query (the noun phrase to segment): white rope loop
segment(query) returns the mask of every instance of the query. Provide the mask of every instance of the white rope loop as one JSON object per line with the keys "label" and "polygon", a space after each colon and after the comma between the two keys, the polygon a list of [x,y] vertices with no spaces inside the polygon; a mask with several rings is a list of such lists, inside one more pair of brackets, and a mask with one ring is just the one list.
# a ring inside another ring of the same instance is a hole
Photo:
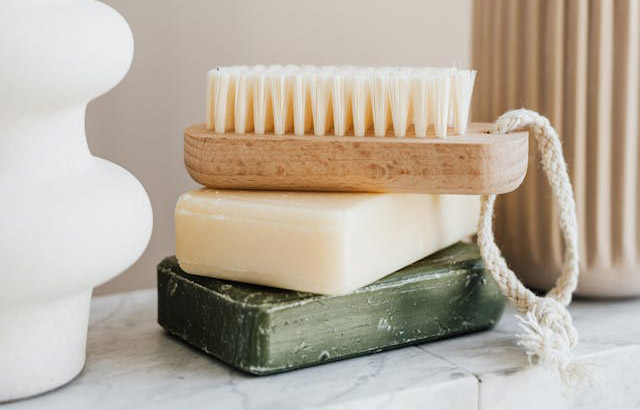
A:
{"label": "white rope loop", "polygon": [[563,269],[555,285],[544,298],[537,296],[523,285],[508,266],[494,240],[492,223],[496,195],[483,195],[481,199],[481,207],[478,231],[478,244],[486,267],[506,296],[513,301],[523,317],[518,317],[524,333],[518,335],[520,341],[517,343],[525,348],[531,362],[534,357],[543,366],[557,370],[566,384],[574,384],[589,377],[585,370],[571,361],[571,350],[577,345],[578,336],[567,308],[577,284],[579,269],[578,238],[576,209],[572,188],[558,135],[546,118],[533,111],[521,109],[508,112],[500,117],[496,124],[496,132],[505,133],[526,128],[534,138],[541,157],[541,163],[552,191],[559,224],[565,243]]}

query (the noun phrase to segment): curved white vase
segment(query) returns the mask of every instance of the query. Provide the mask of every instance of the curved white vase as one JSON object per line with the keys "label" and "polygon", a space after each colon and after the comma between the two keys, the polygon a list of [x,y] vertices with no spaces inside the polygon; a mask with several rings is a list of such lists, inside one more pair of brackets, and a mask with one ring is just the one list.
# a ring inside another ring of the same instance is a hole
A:
{"label": "curved white vase", "polygon": [[140,183],[123,168],[90,155],[84,132],[85,104],[116,85],[128,71],[133,56],[133,39],[127,23],[117,12],[102,3],[91,0],[3,0],[0,4],[0,402],[30,396],[58,387],[75,377],[84,366],[87,324],[92,288],[122,272],[139,257],[148,243],[152,226],[152,214],[148,197]]}

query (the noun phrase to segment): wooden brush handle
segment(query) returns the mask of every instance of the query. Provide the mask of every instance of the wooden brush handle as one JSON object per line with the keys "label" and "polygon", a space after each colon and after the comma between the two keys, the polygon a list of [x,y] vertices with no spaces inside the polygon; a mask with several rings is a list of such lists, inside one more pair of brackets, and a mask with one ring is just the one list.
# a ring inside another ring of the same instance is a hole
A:
{"label": "wooden brush handle", "polygon": [[478,123],[469,125],[467,135],[451,136],[445,139],[409,137],[405,138],[383,137],[265,135],[228,133],[218,134],[206,129],[204,124],[191,126],[184,131],[184,160],[187,171],[197,183],[213,188],[361,192],[385,192],[463,194],[498,194],[512,191],[520,185],[526,173],[528,161],[528,136],[526,132],[503,134],[489,134],[493,124]]}

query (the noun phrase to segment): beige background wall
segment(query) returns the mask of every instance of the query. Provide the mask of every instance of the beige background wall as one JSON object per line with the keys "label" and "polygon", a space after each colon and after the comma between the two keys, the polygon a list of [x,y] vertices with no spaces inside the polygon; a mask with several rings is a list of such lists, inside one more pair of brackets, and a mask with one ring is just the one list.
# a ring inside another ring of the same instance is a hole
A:
{"label": "beige background wall", "polygon": [[219,65],[272,63],[343,64],[376,65],[468,65],[471,35],[471,0],[208,0],[105,0],[128,20],[135,38],[135,57],[130,73],[116,89],[90,104],[87,116],[87,132],[90,146],[94,154],[124,166],[140,179],[150,196],[154,212],[154,231],[148,249],[140,260],[124,274],[99,288],[96,293],[101,294],[155,286],[155,266],[162,257],[173,254],[173,208],[178,194],[196,187],[183,169],[181,130],[188,124],[204,121],[204,82],[206,70]]}

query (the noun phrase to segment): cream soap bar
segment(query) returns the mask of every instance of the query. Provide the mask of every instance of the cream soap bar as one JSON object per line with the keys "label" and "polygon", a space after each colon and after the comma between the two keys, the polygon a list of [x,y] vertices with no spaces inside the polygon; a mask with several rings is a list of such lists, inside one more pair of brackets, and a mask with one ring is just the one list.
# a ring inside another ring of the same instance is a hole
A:
{"label": "cream soap bar", "polygon": [[294,290],[331,295],[345,294],[375,281],[426,256],[476,232],[480,197],[447,195],[286,192],[266,191],[235,191],[203,189],[184,194],[179,198],[175,212],[176,254],[180,267],[187,273]]}

